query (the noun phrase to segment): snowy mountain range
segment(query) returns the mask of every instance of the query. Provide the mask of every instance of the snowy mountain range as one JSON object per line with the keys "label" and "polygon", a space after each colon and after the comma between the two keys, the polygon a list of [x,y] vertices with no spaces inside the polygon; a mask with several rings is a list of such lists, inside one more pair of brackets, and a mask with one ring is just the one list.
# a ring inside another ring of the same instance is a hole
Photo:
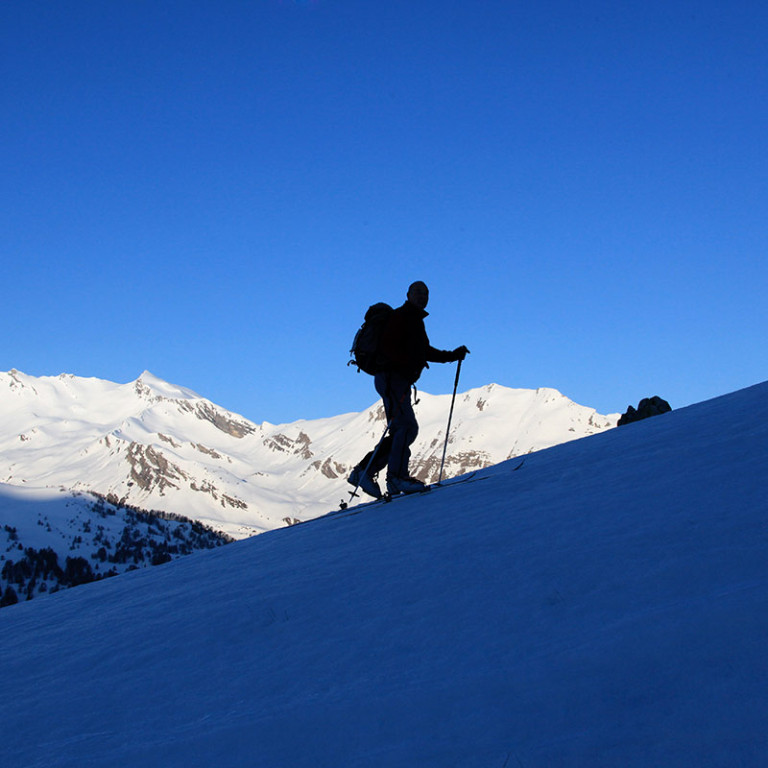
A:
{"label": "snowy mountain range", "polygon": [[689,768],[696,766],[758,768],[768,764],[768,564],[768,496],[765,489],[768,383],[529,455],[517,472],[518,459],[479,471],[470,482],[310,521],[163,564],[0,610],[1,658],[0,735],[4,764],[16,766],[237,766],[463,768],[564,766]]}
{"label": "snowy mountain range", "polygon": [[[350,488],[345,480],[354,465],[377,443],[386,425],[380,402],[363,412],[279,425],[254,423],[178,386],[172,385],[146,372],[128,385],[73,376],[33,377],[14,370],[0,376],[0,482],[11,486],[97,493],[111,503],[185,516],[239,538],[318,516],[340,503]],[[510,389],[494,384],[457,396],[444,474],[450,477],[540,449],[607,430],[615,425],[619,415],[604,416],[571,401],[554,389]],[[437,480],[451,396],[435,396],[422,392],[416,409],[421,426],[411,465],[412,473],[428,482]]]}

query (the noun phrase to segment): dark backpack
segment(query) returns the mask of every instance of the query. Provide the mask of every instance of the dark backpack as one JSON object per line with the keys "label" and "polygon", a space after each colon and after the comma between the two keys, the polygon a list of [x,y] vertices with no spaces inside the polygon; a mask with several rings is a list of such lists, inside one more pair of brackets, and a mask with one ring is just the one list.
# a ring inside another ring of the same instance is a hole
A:
{"label": "dark backpack", "polygon": [[352,358],[347,365],[356,365],[359,371],[361,370],[371,375],[378,373],[382,369],[378,353],[379,342],[382,331],[394,310],[391,306],[385,303],[378,303],[369,307],[365,315],[363,324],[355,335],[350,353]]}

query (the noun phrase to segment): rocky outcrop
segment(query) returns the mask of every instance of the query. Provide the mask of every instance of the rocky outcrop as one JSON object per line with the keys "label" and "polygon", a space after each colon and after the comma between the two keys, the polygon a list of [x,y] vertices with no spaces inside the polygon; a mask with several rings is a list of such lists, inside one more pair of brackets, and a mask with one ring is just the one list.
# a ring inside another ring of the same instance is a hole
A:
{"label": "rocky outcrop", "polygon": [[130,481],[134,483],[143,491],[152,492],[157,490],[162,496],[167,488],[179,489],[179,481],[187,479],[187,475],[177,466],[173,464],[157,449],[150,445],[141,445],[134,442],[129,445],[128,449],[127,460],[130,466]]}
{"label": "rocky outcrop", "polygon": [[672,410],[668,402],[658,396],[641,399],[636,410],[631,404],[627,410],[620,418],[617,423],[618,427],[654,416],[669,412]]}
{"label": "rocky outcrop", "polygon": [[243,438],[255,432],[255,426],[249,422],[238,419],[224,411],[219,409],[204,401],[179,400],[177,405],[181,411],[192,413],[198,419],[209,422],[226,434],[236,438]]}
{"label": "rocky outcrop", "polygon": [[304,432],[300,432],[297,438],[293,439],[282,433],[276,434],[264,440],[264,445],[269,449],[278,452],[292,454],[306,460],[312,459],[313,454],[310,449],[311,439]]}

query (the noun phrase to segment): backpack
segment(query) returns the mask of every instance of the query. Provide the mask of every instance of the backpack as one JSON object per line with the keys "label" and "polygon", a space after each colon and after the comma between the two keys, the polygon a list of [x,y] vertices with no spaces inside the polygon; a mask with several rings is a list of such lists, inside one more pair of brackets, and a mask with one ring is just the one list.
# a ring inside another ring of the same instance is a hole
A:
{"label": "backpack", "polygon": [[364,321],[362,325],[355,335],[350,353],[352,358],[347,365],[356,365],[359,371],[361,370],[371,375],[378,373],[381,369],[378,353],[379,340],[383,329],[394,310],[391,306],[385,303],[378,303],[369,307],[365,314]]}

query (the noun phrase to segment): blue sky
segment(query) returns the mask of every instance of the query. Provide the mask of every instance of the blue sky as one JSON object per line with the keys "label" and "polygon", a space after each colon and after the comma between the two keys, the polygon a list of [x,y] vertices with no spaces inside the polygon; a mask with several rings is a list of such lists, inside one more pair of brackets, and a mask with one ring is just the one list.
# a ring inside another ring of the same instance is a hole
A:
{"label": "blue sky", "polygon": [[[768,6],[762,2],[430,0],[246,0],[125,2],[5,0],[0,6],[0,244],[3,278],[1,369],[47,376],[65,372],[127,383],[147,369],[256,421],[290,421],[363,409],[377,399],[370,378],[345,367],[350,342],[367,306],[379,300],[400,304],[410,281],[423,279],[431,288],[429,333],[435,347],[469,346],[459,389],[495,382],[512,387],[551,387],[603,413],[621,411],[644,396],[659,394],[678,407],[768,379],[766,288],[768,239]],[[455,365],[431,367],[419,384],[430,393],[451,392]]]}

